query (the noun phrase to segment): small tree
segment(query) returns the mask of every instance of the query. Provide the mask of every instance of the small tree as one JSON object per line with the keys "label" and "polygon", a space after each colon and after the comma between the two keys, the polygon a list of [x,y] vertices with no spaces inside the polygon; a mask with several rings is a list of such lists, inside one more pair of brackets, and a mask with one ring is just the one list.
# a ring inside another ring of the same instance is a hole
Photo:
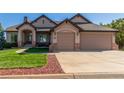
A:
{"label": "small tree", "polygon": [[2,26],[0,22],[0,50],[2,50],[4,46],[5,40],[4,35],[4,31]]}

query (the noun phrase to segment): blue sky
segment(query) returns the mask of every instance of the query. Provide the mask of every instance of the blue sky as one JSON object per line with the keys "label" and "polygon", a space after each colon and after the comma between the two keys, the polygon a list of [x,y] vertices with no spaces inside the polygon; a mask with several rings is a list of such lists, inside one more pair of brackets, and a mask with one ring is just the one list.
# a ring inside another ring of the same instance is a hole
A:
{"label": "blue sky", "polygon": [[[34,20],[35,19],[41,15],[43,14],[41,13],[0,13],[0,21],[2,24],[4,28],[5,29],[10,26],[17,24],[19,24],[23,22],[23,17],[25,16],[29,16],[27,17],[31,20]],[[124,18],[124,13],[80,13],[91,21],[97,24],[102,23],[107,24],[105,23],[109,23],[113,20],[120,18]],[[74,13],[44,13],[44,14],[53,20],[64,20],[66,18],[70,18],[76,14]]]}

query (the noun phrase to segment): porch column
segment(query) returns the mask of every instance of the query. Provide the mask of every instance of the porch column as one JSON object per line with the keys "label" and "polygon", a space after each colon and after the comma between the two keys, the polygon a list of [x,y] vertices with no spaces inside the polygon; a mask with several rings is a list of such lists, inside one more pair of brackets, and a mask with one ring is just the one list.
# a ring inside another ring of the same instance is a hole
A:
{"label": "porch column", "polygon": [[56,50],[57,48],[57,32],[52,32],[51,35],[51,43],[49,47],[49,51],[52,52]]}
{"label": "porch column", "polygon": [[32,31],[32,47],[35,47],[36,45],[36,31]]}
{"label": "porch column", "polygon": [[80,50],[80,33],[79,32],[75,32],[75,50]]}
{"label": "porch column", "polygon": [[22,47],[22,33],[19,29],[18,34],[18,47]]}

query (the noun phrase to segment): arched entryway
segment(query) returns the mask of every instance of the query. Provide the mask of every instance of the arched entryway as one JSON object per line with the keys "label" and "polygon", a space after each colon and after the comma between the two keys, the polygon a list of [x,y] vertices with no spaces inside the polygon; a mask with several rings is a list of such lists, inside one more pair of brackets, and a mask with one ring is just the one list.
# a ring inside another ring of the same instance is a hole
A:
{"label": "arched entryway", "polygon": [[24,22],[22,26],[21,24],[18,28],[19,32],[18,30],[18,45],[19,47],[23,47],[27,44],[30,44],[29,48],[30,47],[35,47],[36,45],[36,30],[31,24],[26,22],[25,24]]}
{"label": "arched entryway", "polygon": [[32,46],[32,31],[28,30],[24,30],[23,33],[23,45],[26,46],[27,45],[28,46]]}

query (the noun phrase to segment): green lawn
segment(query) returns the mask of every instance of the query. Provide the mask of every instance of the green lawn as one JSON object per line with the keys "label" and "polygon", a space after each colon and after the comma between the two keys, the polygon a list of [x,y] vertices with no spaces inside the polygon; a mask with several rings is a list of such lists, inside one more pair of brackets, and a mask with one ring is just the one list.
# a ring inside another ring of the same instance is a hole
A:
{"label": "green lawn", "polygon": [[15,52],[19,49],[10,49],[8,50],[1,50],[0,53],[0,68],[26,68],[37,67],[41,67],[45,65],[46,63],[47,65],[47,55],[45,54],[24,54],[20,55]]}
{"label": "green lawn", "polygon": [[29,49],[25,51],[28,53],[45,53],[49,52],[49,49],[47,48],[29,48]]}

